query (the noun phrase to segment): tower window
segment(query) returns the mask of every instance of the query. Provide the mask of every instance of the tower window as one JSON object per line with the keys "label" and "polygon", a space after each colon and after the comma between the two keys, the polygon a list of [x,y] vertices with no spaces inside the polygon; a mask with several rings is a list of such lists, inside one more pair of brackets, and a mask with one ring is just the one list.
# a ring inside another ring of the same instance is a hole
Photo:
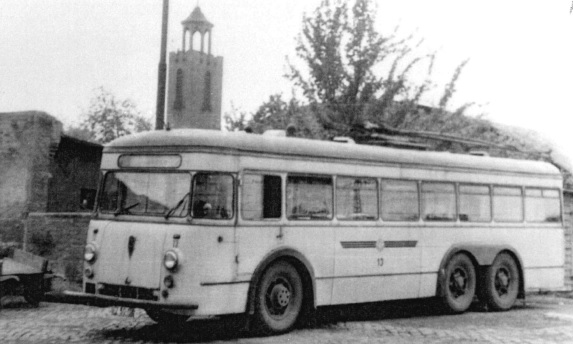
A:
{"label": "tower window", "polygon": [[184,77],[182,68],[177,70],[176,79],[175,100],[173,105],[173,109],[176,110],[181,110],[184,108],[183,95],[183,81]]}
{"label": "tower window", "polygon": [[210,112],[212,111],[211,100],[211,75],[210,71],[207,71],[205,75],[204,83],[204,87],[203,91],[204,91],[202,108],[202,112]]}

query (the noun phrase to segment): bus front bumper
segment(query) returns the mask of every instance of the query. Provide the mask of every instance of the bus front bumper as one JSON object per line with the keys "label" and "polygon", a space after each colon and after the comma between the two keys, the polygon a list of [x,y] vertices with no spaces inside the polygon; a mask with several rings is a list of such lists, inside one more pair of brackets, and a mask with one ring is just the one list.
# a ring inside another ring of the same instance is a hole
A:
{"label": "bus front bumper", "polygon": [[147,309],[161,309],[184,310],[194,310],[198,309],[198,304],[182,303],[165,303],[154,301],[122,298],[111,296],[100,295],[69,291],[67,290],[62,292],[50,292],[45,295],[44,301],[49,302],[80,304],[99,307],[106,307],[117,306]]}

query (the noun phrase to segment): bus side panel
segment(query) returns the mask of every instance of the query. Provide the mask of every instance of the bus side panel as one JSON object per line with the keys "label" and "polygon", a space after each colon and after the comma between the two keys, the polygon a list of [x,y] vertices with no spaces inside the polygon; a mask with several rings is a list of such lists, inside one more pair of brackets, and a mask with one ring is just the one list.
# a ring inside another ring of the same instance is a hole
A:
{"label": "bus side panel", "polygon": [[420,285],[420,266],[421,250],[418,246],[418,228],[371,225],[370,226],[336,227],[335,274],[333,297],[333,304],[342,304],[413,298],[418,297]]}
{"label": "bus side panel", "polygon": [[472,227],[442,227],[436,226],[420,228],[424,234],[422,260],[422,270],[423,274],[420,297],[434,296],[436,291],[437,275],[442,260],[452,246],[461,243],[474,243],[485,246],[495,246],[506,245],[514,248],[520,256],[522,260],[525,278],[525,290],[537,290],[541,289],[554,290],[562,289],[564,284],[564,256],[563,229],[558,227],[540,227],[534,228],[521,225],[512,226],[499,224],[494,227],[487,225]]}
{"label": "bus side panel", "polygon": [[292,249],[302,254],[309,262],[314,272],[316,291],[315,300],[317,306],[331,304],[332,278],[334,274],[333,241],[333,227],[321,226],[306,227],[302,226],[291,226],[287,227],[273,226],[253,226],[237,227],[237,231],[238,275],[238,280],[250,280],[255,270],[271,252],[285,248]]}
{"label": "bus side panel", "polygon": [[431,297],[436,295],[437,280],[441,262],[452,246],[458,243],[478,242],[483,242],[484,237],[491,241],[491,244],[499,245],[499,242],[493,237],[494,229],[485,226],[480,228],[459,227],[452,223],[444,224],[429,224],[421,225],[417,228],[421,233],[420,247],[422,251],[421,280],[420,297]]}
{"label": "bus side panel", "polygon": [[523,261],[525,278],[525,290],[560,290],[564,288],[564,236],[563,229],[555,227],[553,228],[540,228],[528,229],[526,235],[522,235],[516,234],[516,244]]}
{"label": "bus side panel", "polygon": [[526,291],[563,290],[564,288],[564,270],[561,266],[560,268],[526,268],[524,272],[525,276],[525,287]]}
{"label": "bus side panel", "polygon": [[[245,311],[248,282],[240,283],[235,279],[236,263],[235,264],[234,231],[233,226],[172,226],[168,227],[164,249],[166,251],[175,247],[183,254],[183,260],[176,272],[171,273],[162,267],[163,277],[169,274],[173,276],[175,286],[169,290],[169,297],[163,302],[188,302],[198,304],[198,308],[192,315],[215,315],[231,313],[240,313]],[[180,239],[176,240],[172,237],[180,234]]]}

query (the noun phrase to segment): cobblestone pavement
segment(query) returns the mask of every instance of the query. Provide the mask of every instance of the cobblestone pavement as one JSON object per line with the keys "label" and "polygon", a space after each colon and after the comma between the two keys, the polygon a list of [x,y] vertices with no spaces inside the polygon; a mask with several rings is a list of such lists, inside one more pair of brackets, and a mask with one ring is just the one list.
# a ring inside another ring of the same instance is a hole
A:
{"label": "cobblestone pavement", "polygon": [[318,313],[316,324],[279,336],[256,338],[241,330],[237,322],[229,320],[189,322],[185,328],[177,330],[164,329],[155,324],[142,311],[137,310],[131,314],[117,314],[117,310],[53,303],[42,303],[39,308],[31,308],[21,301],[9,300],[8,305],[0,311],[0,343],[171,343],[226,343],[445,343],[573,343],[573,300],[549,295],[543,296],[534,295],[528,298],[527,304],[520,303],[511,311],[498,313],[475,309],[460,315],[439,314],[435,303],[430,301],[381,303],[375,305],[329,308]]}

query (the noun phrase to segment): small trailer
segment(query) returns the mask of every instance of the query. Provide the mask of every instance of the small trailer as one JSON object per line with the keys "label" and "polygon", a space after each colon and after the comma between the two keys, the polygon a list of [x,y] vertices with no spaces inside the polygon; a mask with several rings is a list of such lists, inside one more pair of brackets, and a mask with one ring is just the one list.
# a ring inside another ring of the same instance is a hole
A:
{"label": "small trailer", "polygon": [[48,269],[48,260],[44,258],[19,249],[14,249],[9,257],[3,258],[0,262],[0,298],[5,295],[22,295],[28,303],[33,306],[38,306],[39,302],[43,299],[45,293],[51,290],[51,281],[54,276]]}

